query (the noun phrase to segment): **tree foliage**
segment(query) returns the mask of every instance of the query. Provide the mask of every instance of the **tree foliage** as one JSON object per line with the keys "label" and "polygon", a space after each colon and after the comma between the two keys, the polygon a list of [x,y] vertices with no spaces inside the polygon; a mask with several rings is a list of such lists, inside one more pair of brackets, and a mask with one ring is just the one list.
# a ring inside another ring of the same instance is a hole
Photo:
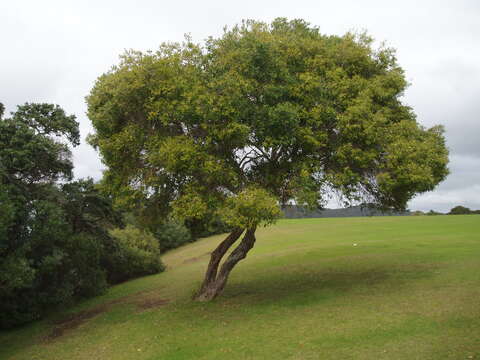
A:
{"label": "tree foliage", "polygon": [[[58,192],[50,186],[59,180],[72,180],[72,171],[71,152],[66,143],[56,140],[53,136],[63,136],[69,138],[75,143],[79,142],[78,125],[74,116],[66,116],[64,112],[57,107],[47,104],[27,104],[18,107],[18,111],[10,118],[0,119],[0,184],[3,199],[1,205],[5,210],[2,214],[2,235],[0,247],[5,254],[13,251],[26,242],[36,228],[35,222],[47,213],[57,211],[54,207],[50,208],[45,202],[58,198]],[[55,113],[55,122],[49,123],[42,114]],[[40,114],[37,118],[36,113]]]}
{"label": "tree foliage", "polygon": [[459,205],[451,209],[449,213],[451,215],[458,215],[473,214],[477,213],[477,211],[473,211],[467,207],[466,207]]}
{"label": "tree foliage", "polygon": [[[440,126],[427,129],[419,125],[411,108],[400,102],[407,85],[403,71],[397,63],[394,50],[384,47],[374,49],[372,39],[365,34],[347,34],[343,36],[328,36],[301,20],[277,19],[270,24],[248,21],[225,31],[221,37],[209,39],[198,45],[187,38],[185,42],[164,44],[155,52],[125,52],[120,63],[99,78],[87,99],[89,116],[96,131],[89,141],[99,149],[107,168],[105,185],[122,203],[164,213],[173,212],[184,219],[193,220],[215,215],[223,217],[239,229],[255,229],[258,224],[270,224],[280,214],[275,205],[292,200],[315,207],[325,204],[330,193],[337,192],[347,202],[367,202],[383,207],[402,209],[415,194],[431,190],[447,175],[448,153]],[[248,236],[253,247],[254,230]]]}

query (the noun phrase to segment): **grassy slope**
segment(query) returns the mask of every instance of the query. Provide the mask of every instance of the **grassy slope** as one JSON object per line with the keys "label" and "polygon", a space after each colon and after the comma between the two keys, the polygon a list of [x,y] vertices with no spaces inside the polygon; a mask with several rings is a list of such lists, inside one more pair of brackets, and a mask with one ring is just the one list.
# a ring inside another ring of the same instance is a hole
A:
{"label": "grassy slope", "polygon": [[[480,216],[398,217],[283,220],[273,227],[259,230],[257,236],[258,242],[247,258],[234,270],[224,295],[212,303],[200,304],[189,300],[200,281],[208,259],[208,252],[219,242],[219,237],[208,238],[168,253],[163,257],[169,271],[158,275],[143,278],[114,287],[104,296],[87,301],[68,311],[73,312],[98,308],[100,304],[111,303],[105,311],[51,339],[44,337],[52,331],[52,320],[66,317],[66,312],[57,314],[50,319],[10,332],[0,334],[0,359],[224,359],[410,359],[480,359]],[[138,305],[152,302],[169,299],[169,304],[142,310]]]}

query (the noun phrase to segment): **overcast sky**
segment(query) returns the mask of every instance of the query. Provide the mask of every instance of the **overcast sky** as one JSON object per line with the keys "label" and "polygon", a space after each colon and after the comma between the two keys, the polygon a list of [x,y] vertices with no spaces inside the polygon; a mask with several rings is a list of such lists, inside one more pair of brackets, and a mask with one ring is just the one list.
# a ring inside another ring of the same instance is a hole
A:
{"label": "overcast sky", "polygon": [[[118,61],[118,56],[126,49],[146,50],[155,49],[163,41],[181,41],[185,33],[190,33],[194,40],[200,41],[211,35],[218,36],[225,25],[232,25],[246,18],[269,21],[277,17],[300,18],[320,27],[322,33],[342,35],[349,30],[365,30],[377,40],[382,41],[397,49],[398,60],[411,84],[405,95],[405,102],[414,108],[420,123],[426,126],[442,123],[446,128],[447,141],[450,151],[450,176],[434,191],[419,196],[410,202],[409,209],[446,211],[458,204],[480,210],[480,1],[356,1],[256,0],[228,1],[224,0],[184,1],[123,0],[71,1],[26,1],[0,1],[0,101],[11,111],[24,102],[46,102],[59,104],[69,113],[77,114],[83,139],[91,130],[84,100],[96,78]],[[83,143],[74,150],[75,176],[100,178],[102,166],[97,154],[87,144]]]}

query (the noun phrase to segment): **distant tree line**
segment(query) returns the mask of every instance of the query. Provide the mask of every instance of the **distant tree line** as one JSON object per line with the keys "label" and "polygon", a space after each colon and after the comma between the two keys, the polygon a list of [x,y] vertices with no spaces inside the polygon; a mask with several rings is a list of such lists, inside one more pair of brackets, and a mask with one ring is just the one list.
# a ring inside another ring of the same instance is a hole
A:
{"label": "distant tree line", "polygon": [[411,215],[411,211],[396,211],[389,209],[382,209],[370,204],[365,204],[361,205],[335,209],[324,208],[318,209],[310,209],[304,206],[292,205],[285,205],[281,207],[285,218],[320,218],[343,217],[352,217],[375,216],[407,216]]}
{"label": "distant tree line", "polygon": [[431,215],[429,216],[436,215],[461,215],[476,214],[480,214],[480,210],[472,210],[467,207],[462,206],[458,205],[460,206],[456,206],[453,208],[447,213],[438,212],[433,210],[426,212],[419,211],[415,211],[410,214],[414,215]]}

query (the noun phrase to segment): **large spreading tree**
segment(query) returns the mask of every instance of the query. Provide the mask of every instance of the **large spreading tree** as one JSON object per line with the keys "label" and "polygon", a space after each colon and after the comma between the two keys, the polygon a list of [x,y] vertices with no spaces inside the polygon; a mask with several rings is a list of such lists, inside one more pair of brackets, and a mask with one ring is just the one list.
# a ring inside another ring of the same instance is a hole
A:
{"label": "large spreading tree", "polygon": [[[418,124],[411,108],[402,103],[401,98],[408,84],[391,48],[374,48],[370,37],[364,34],[347,34],[343,36],[326,36],[302,20],[277,19],[270,24],[248,21],[200,44],[191,42],[162,44],[157,52],[126,52],[119,64],[99,78],[87,99],[89,116],[96,131],[89,141],[98,148],[107,167],[104,182],[122,204],[141,208],[146,216],[159,216],[170,212],[186,221],[218,215],[234,229],[213,251],[197,300],[211,300],[222,291],[232,269],[254,245],[256,227],[271,223],[280,216],[279,206],[289,201],[312,206],[322,206],[332,193],[340,194],[347,202],[364,202],[387,208],[403,209],[414,195],[431,190],[446,177],[448,158],[442,127],[425,128]],[[242,239],[233,251],[228,252],[242,235]]]}

